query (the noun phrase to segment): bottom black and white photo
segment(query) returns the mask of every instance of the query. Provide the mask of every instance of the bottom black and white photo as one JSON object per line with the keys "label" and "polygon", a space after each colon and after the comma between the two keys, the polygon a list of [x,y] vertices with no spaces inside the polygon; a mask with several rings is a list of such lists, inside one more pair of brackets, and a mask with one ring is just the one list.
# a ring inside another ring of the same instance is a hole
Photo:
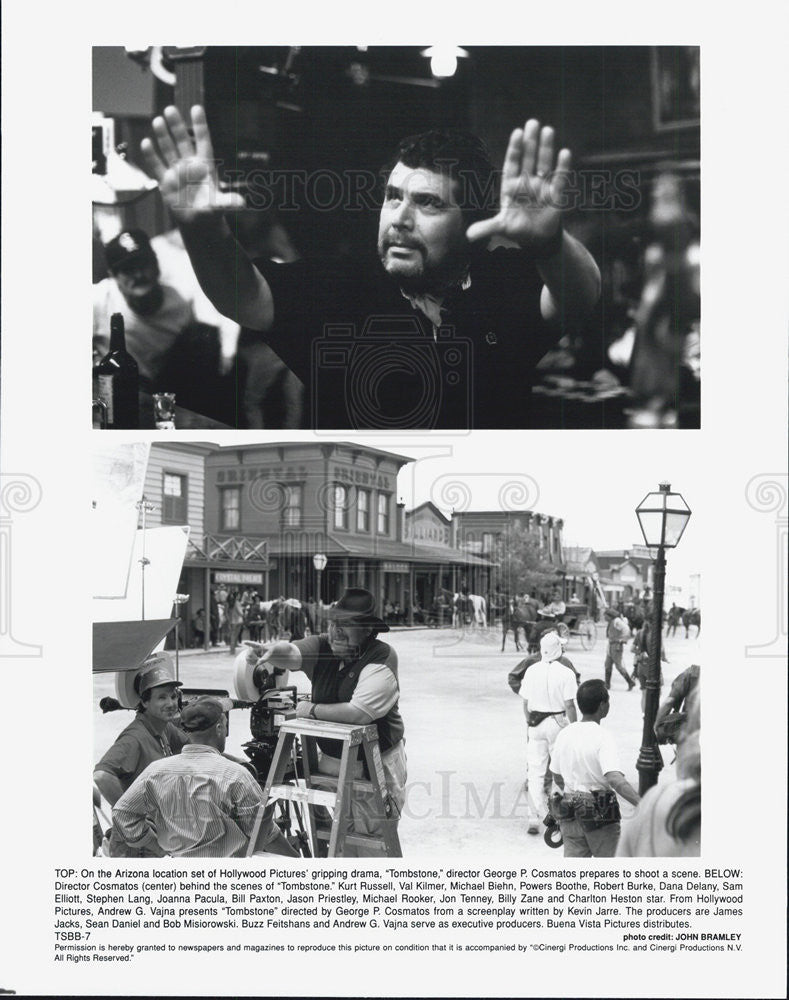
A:
{"label": "bottom black and white photo", "polygon": [[605,497],[572,487],[577,472],[533,463],[527,473],[482,453],[471,439],[442,448],[416,442],[398,451],[354,441],[248,442],[243,444],[100,442],[94,446],[94,818],[93,853],[101,856],[202,858],[258,856],[464,859],[483,849],[486,857],[526,859],[699,856],[701,841],[700,677],[701,567],[692,518],[693,481],[672,486],[654,469],[647,476],[611,475]]}

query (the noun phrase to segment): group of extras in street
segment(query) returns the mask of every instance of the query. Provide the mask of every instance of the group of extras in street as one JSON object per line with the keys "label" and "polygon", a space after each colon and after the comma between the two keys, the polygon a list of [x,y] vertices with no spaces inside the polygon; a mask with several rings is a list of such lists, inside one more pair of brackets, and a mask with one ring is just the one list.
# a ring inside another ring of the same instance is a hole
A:
{"label": "group of extras in street", "polygon": [[[564,653],[565,640],[555,622],[544,623],[537,653],[520,662],[508,675],[509,686],[523,699],[527,726],[528,831],[537,834],[558,823],[567,857],[698,855],[700,827],[700,789],[698,665],[681,672],[658,711],[655,731],[667,730],[677,747],[677,779],[654,786],[642,799],[625,778],[613,737],[603,723],[609,711],[613,666],[632,689],[635,683],[622,664],[623,648],[630,638],[630,628],[616,610],[608,609],[605,678],[583,681]],[[262,788],[250,764],[225,753],[229,701],[205,695],[181,705],[170,655],[162,652],[151,655],[137,672],[134,687],[139,699],[135,717],[98,762],[94,771],[94,805],[100,806],[102,797],[113,809],[110,829],[94,824],[94,848],[97,853],[127,857],[175,856],[228,857],[251,853],[297,855],[275,820],[275,802],[264,803]],[[259,676],[302,670],[311,681],[310,700],[297,700],[295,715],[337,724],[376,725],[391,817],[400,817],[406,798],[406,759],[403,721],[399,709],[398,659],[394,649],[378,637],[390,628],[377,614],[373,594],[353,587],[328,609],[328,632],[292,641],[250,643],[242,655]],[[372,792],[355,790],[351,802],[350,831],[371,837],[378,836],[384,818]],[[320,739],[320,771],[338,776],[342,745],[333,739]],[[618,795],[638,808],[622,831]],[[648,638],[636,637],[636,661],[646,658]],[[364,856],[367,847],[346,848],[346,855]],[[262,816],[254,844],[249,843],[260,812]],[[362,764],[353,777],[362,777]]]}

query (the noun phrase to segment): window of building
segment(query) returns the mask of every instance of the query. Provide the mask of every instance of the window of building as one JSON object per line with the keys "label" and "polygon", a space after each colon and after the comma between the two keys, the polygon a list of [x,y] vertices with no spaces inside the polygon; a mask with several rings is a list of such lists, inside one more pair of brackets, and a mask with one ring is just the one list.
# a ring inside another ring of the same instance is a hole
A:
{"label": "window of building", "polygon": [[489,532],[484,532],[482,535],[482,552],[485,554],[490,554],[493,550],[493,533]]}
{"label": "window of building", "polygon": [[220,521],[222,530],[238,530],[240,527],[240,487],[226,487],[221,492],[221,517]]}
{"label": "window of building", "polygon": [[283,526],[287,528],[297,528],[301,526],[302,518],[303,487],[300,485],[288,485],[284,487],[285,493],[283,515]]}
{"label": "window of building", "polygon": [[187,476],[164,471],[163,476],[163,485],[162,522],[166,524],[187,524],[187,507],[188,491]]}
{"label": "window of building", "polygon": [[370,491],[362,489],[357,490],[357,516],[356,521],[357,531],[362,532],[370,532]]}
{"label": "window of building", "polygon": [[390,531],[390,497],[386,494],[378,493],[378,508],[377,531],[379,535],[388,535]]}
{"label": "window of building", "polygon": [[348,495],[346,487],[340,484],[336,484],[333,491],[334,511],[334,529],[344,529],[348,529]]}

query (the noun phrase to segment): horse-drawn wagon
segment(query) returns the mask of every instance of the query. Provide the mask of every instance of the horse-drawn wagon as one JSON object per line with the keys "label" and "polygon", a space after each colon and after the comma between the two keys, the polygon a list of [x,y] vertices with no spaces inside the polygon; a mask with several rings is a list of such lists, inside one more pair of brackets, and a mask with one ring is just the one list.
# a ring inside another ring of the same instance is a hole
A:
{"label": "horse-drawn wagon", "polygon": [[567,603],[564,615],[560,619],[560,623],[564,624],[568,630],[570,636],[578,636],[584,649],[589,650],[594,647],[597,637],[597,631],[595,623],[589,614],[589,608],[587,604],[575,603]]}

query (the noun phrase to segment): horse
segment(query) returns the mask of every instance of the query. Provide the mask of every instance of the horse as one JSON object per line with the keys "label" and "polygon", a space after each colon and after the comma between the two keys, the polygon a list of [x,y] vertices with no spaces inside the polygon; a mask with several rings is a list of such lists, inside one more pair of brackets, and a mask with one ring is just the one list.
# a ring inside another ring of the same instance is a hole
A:
{"label": "horse", "polygon": [[537,621],[538,606],[536,601],[528,600],[519,602],[511,598],[505,605],[502,615],[502,644],[501,651],[504,651],[508,632],[512,629],[517,651],[521,651],[522,647],[519,640],[519,629],[523,629],[525,642],[529,643],[534,623]]}
{"label": "horse", "polygon": [[640,604],[629,604],[625,606],[623,614],[627,621],[632,632],[637,632],[642,628],[646,619],[644,607]]}
{"label": "horse", "polygon": [[453,628],[463,628],[472,624],[484,629],[487,628],[487,601],[482,595],[455,593],[452,595],[453,619]]}
{"label": "horse", "polygon": [[700,634],[700,609],[696,608],[685,610],[681,617],[682,623],[685,629],[685,639],[689,638],[689,629],[691,625],[695,625],[697,628],[697,639]]}
{"label": "horse", "polygon": [[279,633],[288,632],[290,641],[304,638],[307,625],[307,617],[300,601],[292,598],[280,603],[279,614]]}

